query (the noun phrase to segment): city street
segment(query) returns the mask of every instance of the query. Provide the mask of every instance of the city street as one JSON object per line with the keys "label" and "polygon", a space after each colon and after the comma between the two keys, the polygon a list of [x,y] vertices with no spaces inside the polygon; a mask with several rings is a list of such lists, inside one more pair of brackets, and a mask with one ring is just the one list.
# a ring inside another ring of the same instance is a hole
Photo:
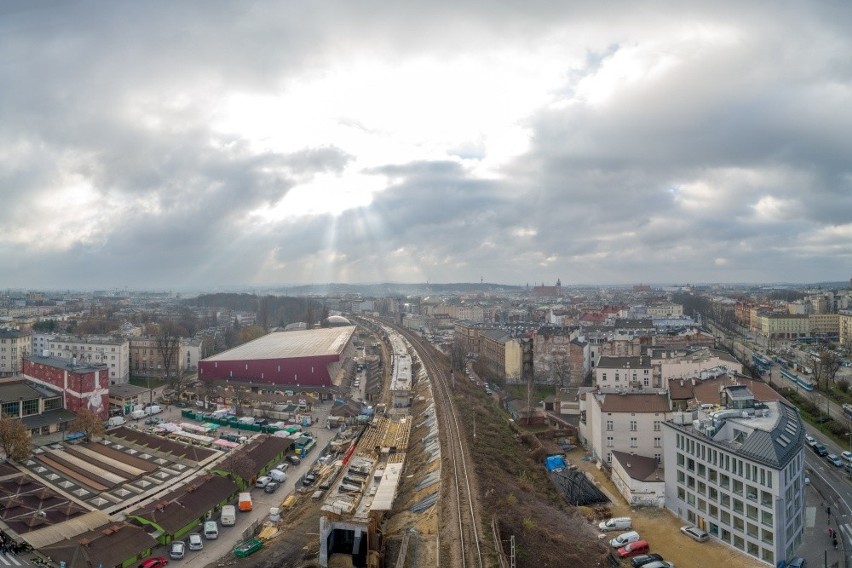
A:
{"label": "city street", "polygon": [[[809,566],[822,566],[827,556],[829,565],[850,566],[852,551],[852,484],[844,470],[833,465],[813,452],[809,447],[805,447],[805,461],[811,485],[806,489],[806,508],[805,531],[803,542],[797,554],[807,560]],[[809,434],[827,446],[830,453],[840,454],[842,450],[830,440],[809,428]],[[828,533],[829,527],[838,533],[838,550],[834,549]]]}

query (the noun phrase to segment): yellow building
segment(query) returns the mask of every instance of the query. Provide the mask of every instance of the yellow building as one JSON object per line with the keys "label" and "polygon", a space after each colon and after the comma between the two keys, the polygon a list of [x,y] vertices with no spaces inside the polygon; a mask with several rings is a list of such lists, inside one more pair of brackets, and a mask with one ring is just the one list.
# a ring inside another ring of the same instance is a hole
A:
{"label": "yellow building", "polygon": [[844,312],[840,312],[838,316],[839,342],[841,346],[847,349],[852,349],[852,311],[848,311]]}
{"label": "yellow building", "polygon": [[763,314],[759,316],[760,333],[768,337],[773,337],[792,338],[810,335],[810,323],[809,316],[805,315],[781,314]]}
{"label": "yellow building", "polygon": [[810,332],[812,334],[839,334],[839,314],[809,314]]}

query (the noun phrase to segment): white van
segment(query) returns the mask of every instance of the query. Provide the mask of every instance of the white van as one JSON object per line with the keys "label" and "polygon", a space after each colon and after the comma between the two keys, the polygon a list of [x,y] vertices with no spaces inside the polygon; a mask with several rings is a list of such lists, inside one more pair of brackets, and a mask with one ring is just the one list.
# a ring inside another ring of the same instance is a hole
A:
{"label": "white van", "polygon": [[220,521],[223,526],[234,526],[236,521],[236,510],[235,506],[231,505],[226,505],[222,507]]}
{"label": "white van", "polygon": [[620,548],[630,543],[640,540],[640,536],[638,532],[634,531],[630,531],[621,534],[615,538],[610,541],[610,546],[614,548]]}
{"label": "white van", "polygon": [[123,425],[126,423],[126,419],[122,416],[113,416],[108,419],[108,427],[115,427]]}
{"label": "white van", "polygon": [[601,521],[598,525],[599,531],[613,531],[617,530],[621,531],[630,530],[632,526],[632,521],[631,517],[616,517]]}
{"label": "white van", "polygon": [[280,483],[286,481],[286,474],[282,471],[278,469],[273,469],[268,474],[274,481]]}
{"label": "white van", "polygon": [[130,417],[134,420],[138,420],[145,417],[147,413],[143,410],[134,410],[130,415]]}
{"label": "white van", "polygon": [[144,409],[145,416],[146,415],[153,415],[162,412],[162,408],[158,405],[153,405]]}
{"label": "white van", "polygon": [[211,520],[205,522],[203,526],[203,533],[205,538],[211,540],[218,538],[218,526],[216,520]]}

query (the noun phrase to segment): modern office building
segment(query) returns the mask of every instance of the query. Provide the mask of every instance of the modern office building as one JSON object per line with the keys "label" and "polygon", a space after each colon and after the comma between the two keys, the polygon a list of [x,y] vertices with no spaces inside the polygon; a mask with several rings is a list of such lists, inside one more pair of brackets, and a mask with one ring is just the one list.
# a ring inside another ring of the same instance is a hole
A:
{"label": "modern office building", "polygon": [[663,425],[666,497],[665,505],[677,516],[706,530],[713,538],[774,566],[781,560],[791,557],[802,541],[804,522],[804,425],[796,409],[785,401],[758,401],[746,385],[727,385],[720,390],[718,404],[705,403],[692,412],[677,412]]}

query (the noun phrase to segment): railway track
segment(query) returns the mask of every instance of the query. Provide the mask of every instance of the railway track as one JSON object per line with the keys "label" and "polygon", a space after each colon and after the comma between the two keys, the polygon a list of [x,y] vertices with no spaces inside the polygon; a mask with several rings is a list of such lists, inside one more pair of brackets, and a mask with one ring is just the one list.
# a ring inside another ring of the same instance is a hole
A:
{"label": "railway track", "polygon": [[445,494],[442,498],[444,510],[452,519],[442,523],[441,541],[449,544],[451,557],[448,563],[445,559],[440,565],[460,566],[464,568],[483,568],[485,560],[483,553],[477,512],[475,489],[472,483],[473,467],[467,456],[465,436],[460,424],[447,377],[451,374],[446,363],[437,358],[434,347],[417,335],[407,330],[394,326],[395,330],[404,336],[416,350],[432,382],[436,411],[441,421],[445,453],[442,457]]}

